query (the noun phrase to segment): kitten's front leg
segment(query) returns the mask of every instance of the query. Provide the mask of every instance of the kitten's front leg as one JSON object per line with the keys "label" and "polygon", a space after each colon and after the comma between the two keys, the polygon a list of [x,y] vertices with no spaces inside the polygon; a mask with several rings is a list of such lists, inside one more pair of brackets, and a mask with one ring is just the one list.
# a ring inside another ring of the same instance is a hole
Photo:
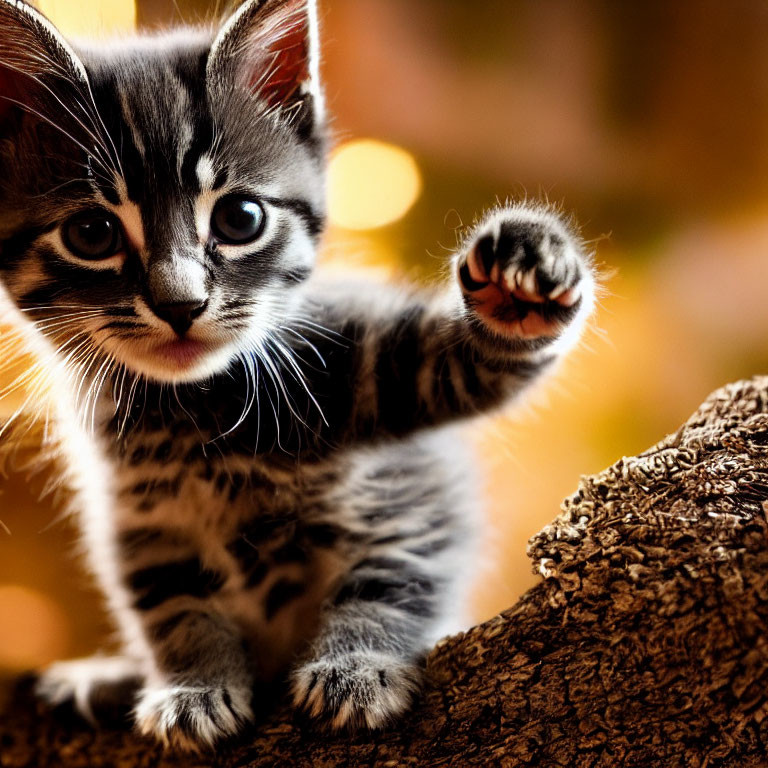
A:
{"label": "kitten's front leg", "polygon": [[[310,354],[319,353],[325,366],[319,371],[307,366],[303,372],[315,399],[306,406],[307,412],[323,409],[306,436],[308,442],[340,444],[408,434],[414,431],[485,412],[513,400],[577,342],[594,304],[595,285],[590,257],[565,221],[547,208],[513,205],[492,211],[474,228],[453,260],[455,285],[441,295],[419,294],[406,295],[358,285],[319,284],[304,310],[325,333],[311,335]],[[301,320],[297,321],[296,337],[303,338]]]}
{"label": "kitten's front leg", "polygon": [[[419,686],[421,676],[418,659],[425,623],[402,606],[414,599],[413,587],[408,585],[402,575],[375,573],[354,570],[348,576],[334,601],[323,611],[321,632],[303,663],[294,670],[292,677],[292,692],[295,705],[331,728],[380,728],[406,710]],[[423,588],[429,596],[433,590],[431,586]],[[379,591],[378,600],[373,596],[372,591]]]}
{"label": "kitten's front leg", "polygon": [[[421,658],[444,624],[447,605],[452,602],[467,537],[453,537],[462,527],[454,518],[463,510],[449,508],[458,501],[444,492],[439,480],[428,477],[430,462],[421,465],[416,455],[416,465],[428,473],[419,477],[419,482],[400,468],[375,494],[360,499],[370,537],[367,545],[361,548],[340,583],[321,611],[319,632],[303,660],[291,675],[294,705],[331,728],[380,728],[407,710],[420,686]],[[397,511],[392,498],[415,498],[420,500],[413,509]],[[386,475],[392,468],[374,467],[374,474]],[[401,525],[393,526],[393,515],[402,515]]]}
{"label": "kitten's front leg", "polygon": [[[170,746],[196,751],[236,733],[251,719],[252,675],[239,632],[227,619],[217,613],[203,601],[193,603],[183,594],[186,589],[195,589],[195,573],[188,574],[188,581],[173,580],[173,570],[178,564],[169,563],[133,572],[133,584],[140,584],[138,602],[153,660],[102,656],[55,663],[42,674],[37,685],[37,693],[53,706],[71,703],[79,713],[91,722],[123,720],[134,701],[133,716],[140,731]],[[142,575],[151,572],[166,579],[151,583]],[[161,595],[169,600],[154,605]],[[198,575],[198,586],[206,576]]]}
{"label": "kitten's front leg", "polygon": [[139,730],[146,735],[154,736],[167,745],[193,750],[211,746],[222,739],[237,733],[251,718],[252,677],[239,632],[223,617],[202,605],[194,608],[181,609],[148,624],[148,633],[155,655],[155,672],[149,676],[145,686],[140,692],[134,714]]}

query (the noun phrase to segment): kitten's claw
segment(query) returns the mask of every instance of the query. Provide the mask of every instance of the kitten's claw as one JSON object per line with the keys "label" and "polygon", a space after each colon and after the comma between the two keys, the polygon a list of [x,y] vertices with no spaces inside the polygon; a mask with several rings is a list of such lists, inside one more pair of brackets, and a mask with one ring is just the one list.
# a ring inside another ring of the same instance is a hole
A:
{"label": "kitten's claw", "polygon": [[591,272],[578,243],[558,218],[549,212],[523,208],[511,208],[495,213],[477,229],[472,244],[458,262],[458,277],[467,306],[478,315],[490,329],[501,335],[525,339],[557,336],[574,320],[583,304],[587,312],[591,307],[593,288]]}
{"label": "kitten's claw", "polygon": [[292,692],[295,706],[334,729],[353,728],[379,729],[407,709],[419,684],[419,669],[414,665],[385,654],[358,652],[334,658],[324,658],[310,662],[298,668],[293,674]]}
{"label": "kitten's claw", "polygon": [[236,733],[253,718],[250,702],[251,691],[221,687],[169,686],[157,688],[148,688],[143,691],[134,712],[138,728],[142,734],[155,737],[165,745],[190,751],[198,751]]}

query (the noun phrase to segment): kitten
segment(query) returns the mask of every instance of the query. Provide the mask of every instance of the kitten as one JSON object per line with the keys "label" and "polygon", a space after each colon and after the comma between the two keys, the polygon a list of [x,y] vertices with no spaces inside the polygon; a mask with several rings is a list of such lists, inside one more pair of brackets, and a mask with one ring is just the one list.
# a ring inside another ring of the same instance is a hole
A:
{"label": "kitten", "polygon": [[544,373],[575,343],[594,302],[591,262],[568,225],[548,209],[513,205],[493,210],[474,227],[451,262],[451,283],[432,293],[405,293],[382,286],[324,282],[311,275],[324,224],[324,177],[327,141],[318,71],[315,0],[247,0],[215,34],[194,30],[74,49],[38,11],[18,0],[0,2],[0,277],[16,321],[57,377],[56,415],[88,556],[120,631],[122,655],[54,664],[41,678],[38,691],[51,703],[71,701],[90,718],[94,693],[105,686],[135,687],[133,716],[141,732],[182,748],[209,745],[245,726],[266,682],[288,675],[294,705],[333,727],[380,727],[405,711],[419,686],[419,658],[459,614],[476,525],[470,464],[445,426],[508,402]]}

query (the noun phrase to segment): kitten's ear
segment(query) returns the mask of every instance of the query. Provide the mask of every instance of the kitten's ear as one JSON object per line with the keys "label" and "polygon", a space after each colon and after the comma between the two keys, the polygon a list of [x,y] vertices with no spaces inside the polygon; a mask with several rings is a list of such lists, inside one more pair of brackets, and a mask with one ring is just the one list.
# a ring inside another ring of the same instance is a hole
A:
{"label": "kitten's ear", "polygon": [[208,79],[221,85],[234,85],[246,88],[269,107],[292,107],[310,95],[316,119],[321,108],[321,95],[318,79],[318,30],[316,0],[247,0],[222,27],[211,48],[207,68]]}
{"label": "kitten's ear", "polygon": [[32,111],[40,111],[41,105],[51,99],[51,90],[56,90],[60,98],[66,98],[69,88],[79,91],[88,90],[88,80],[85,68],[67,42],[50,22],[34,8],[19,0],[0,0],[0,125],[8,114],[20,107]]}

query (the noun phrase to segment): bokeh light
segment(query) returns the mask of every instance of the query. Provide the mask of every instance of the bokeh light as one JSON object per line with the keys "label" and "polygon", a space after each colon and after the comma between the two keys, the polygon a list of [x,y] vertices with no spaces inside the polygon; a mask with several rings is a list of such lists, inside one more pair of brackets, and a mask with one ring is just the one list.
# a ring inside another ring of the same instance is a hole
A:
{"label": "bokeh light", "polygon": [[406,214],[418,198],[422,187],[421,175],[415,159],[406,151],[394,145],[371,139],[360,139],[343,144],[335,150],[330,161],[328,190],[329,194],[329,218],[334,225],[353,230],[373,229],[396,222]]}
{"label": "bokeh light", "polygon": [[40,0],[37,4],[41,11],[52,20],[64,35],[76,37],[87,36],[100,36],[132,31],[135,27],[137,11],[135,0],[79,0],[75,3],[70,0]]}
{"label": "bokeh light", "polygon": [[67,617],[56,602],[44,594],[25,586],[0,583],[0,668],[21,670],[49,663],[57,659],[67,650],[69,642],[69,623]]}

